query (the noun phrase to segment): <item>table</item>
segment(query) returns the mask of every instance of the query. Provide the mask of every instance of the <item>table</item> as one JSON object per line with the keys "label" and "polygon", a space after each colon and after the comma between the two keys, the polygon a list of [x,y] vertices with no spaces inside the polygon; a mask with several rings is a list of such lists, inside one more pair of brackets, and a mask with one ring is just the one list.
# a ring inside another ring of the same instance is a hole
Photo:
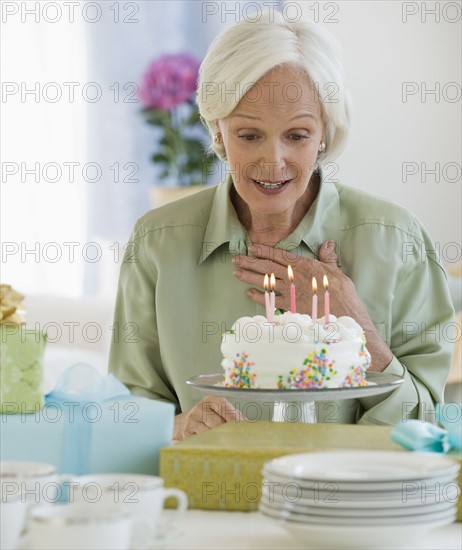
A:
{"label": "table", "polygon": [[[158,547],[175,550],[205,550],[209,549],[218,550],[226,549],[239,550],[251,549],[274,550],[298,550],[306,547],[293,538],[275,521],[268,518],[257,512],[239,512],[188,510],[183,526],[184,534],[167,544]],[[410,547],[402,546],[396,548],[412,548],[418,550],[459,550],[462,546],[462,523],[454,523],[432,531],[421,544]],[[166,516],[174,512],[170,510],[165,510]]]}

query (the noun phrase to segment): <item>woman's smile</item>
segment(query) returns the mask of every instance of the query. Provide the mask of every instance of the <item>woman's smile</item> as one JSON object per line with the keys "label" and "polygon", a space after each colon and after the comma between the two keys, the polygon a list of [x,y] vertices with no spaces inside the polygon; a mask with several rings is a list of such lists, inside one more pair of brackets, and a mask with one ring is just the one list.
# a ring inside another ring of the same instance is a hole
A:
{"label": "woman's smile", "polygon": [[274,195],[282,193],[287,187],[290,184],[291,180],[285,180],[277,182],[262,181],[252,180],[257,188],[260,192],[266,195]]}

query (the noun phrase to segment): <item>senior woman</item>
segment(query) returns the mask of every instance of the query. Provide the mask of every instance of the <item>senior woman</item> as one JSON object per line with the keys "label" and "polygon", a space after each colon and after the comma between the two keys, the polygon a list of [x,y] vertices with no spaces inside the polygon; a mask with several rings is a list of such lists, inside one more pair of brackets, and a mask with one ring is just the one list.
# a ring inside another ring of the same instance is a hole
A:
{"label": "senior woman", "polygon": [[[264,314],[263,274],[273,271],[277,278],[276,308],[289,309],[288,263],[296,272],[298,311],[308,313],[312,277],[328,276],[332,312],[337,316],[350,315],[364,328],[372,361],[371,370],[404,376],[404,384],[390,395],[317,404],[318,421],[379,424],[394,424],[405,418],[433,419],[434,404],[441,401],[449,367],[450,345],[441,336],[444,325],[452,320],[453,312],[442,267],[435,258],[431,241],[419,221],[403,208],[327,179],[321,166],[337,157],[346,140],[350,119],[350,109],[337,47],[331,36],[319,26],[308,22],[289,23],[278,13],[236,24],[215,38],[200,68],[197,99],[200,112],[211,134],[213,151],[226,162],[227,175],[222,184],[147,213],[136,223],[121,271],[115,314],[120,336],[112,345],[109,368],[136,394],[176,404],[175,439],[180,439],[241,417],[238,404],[211,397],[201,400],[185,382],[192,375],[220,372],[220,336],[238,317]],[[125,327],[135,327],[132,337],[122,331]],[[258,418],[268,417],[271,412],[261,409]]]}

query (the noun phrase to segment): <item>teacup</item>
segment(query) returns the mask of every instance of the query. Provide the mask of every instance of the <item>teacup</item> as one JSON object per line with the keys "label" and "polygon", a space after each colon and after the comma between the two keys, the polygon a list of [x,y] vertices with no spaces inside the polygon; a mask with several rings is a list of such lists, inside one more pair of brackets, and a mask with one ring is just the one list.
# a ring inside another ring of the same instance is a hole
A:
{"label": "teacup", "polygon": [[[77,477],[74,481],[74,490],[70,492],[70,500],[74,499],[78,502],[93,503],[97,510],[97,505],[107,506],[116,504],[121,506],[135,518],[143,518],[149,520],[152,526],[152,536],[153,540],[174,529],[181,521],[187,509],[188,503],[186,494],[182,490],[173,488],[164,488],[162,478],[156,476],[137,474],[121,474],[111,473],[109,474],[97,474]],[[176,498],[178,504],[174,515],[167,520],[161,520],[165,500],[170,497]]]}
{"label": "teacup", "polygon": [[57,469],[54,465],[44,463],[24,461],[2,461],[0,464],[0,483],[3,495],[10,496],[20,495],[27,503],[29,507],[34,504],[50,504],[58,502],[61,497],[61,485],[63,481],[71,479],[68,475],[57,475]]}
{"label": "teacup", "polygon": [[25,522],[27,511],[27,504],[21,493],[14,495],[7,495],[5,491],[1,488],[0,517],[0,548],[3,550],[12,550],[17,547]]}
{"label": "teacup", "polygon": [[[97,513],[92,505],[82,503],[71,503],[40,507],[36,507],[31,510],[28,525],[28,540],[27,547],[31,550],[84,550],[126,550],[130,548],[146,548],[152,538],[152,528],[150,522],[144,519],[134,519],[127,510],[115,505],[99,506]],[[144,527],[144,533],[139,545],[133,547],[133,534],[135,525]]]}

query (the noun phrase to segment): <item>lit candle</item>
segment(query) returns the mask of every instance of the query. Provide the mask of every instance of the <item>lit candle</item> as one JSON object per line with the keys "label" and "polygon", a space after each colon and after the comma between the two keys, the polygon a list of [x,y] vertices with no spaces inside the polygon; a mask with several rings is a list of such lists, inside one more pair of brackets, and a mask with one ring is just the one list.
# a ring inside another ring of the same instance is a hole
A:
{"label": "lit candle", "polygon": [[330,301],[328,289],[328,279],[326,275],[324,275],[323,279],[323,283],[325,291],[324,300],[324,306],[325,324],[329,323],[329,317]]}
{"label": "lit candle", "polygon": [[293,271],[290,265],[288,265],[288,276],[291,284],[290,285],[290,309],[291,313],[296,313],[296,297],[294,280],[294,276]]}
{"label": "lit candle", "polygon": [[268,274],[265,274],[264,279],[265,299],[265,303],[266,317],[269,322],[271,317],[270,312],[271,311],[270,306],[269,282],[269,278]]}
{"label": "lit candle", "polygon": [[312,302],[312,318],[315,323],[317,319],[317,304],[318,306],[317,299],[317,281],[315,277],[313,277],[312,280],[312,289],[313,293]]}
{"label": "lit candle", "polygon": [[270,298],[271,318],[271,322],[274,322],[275,302],[275,293],[276,281],[274,273],[271,273],[270,280],[270,285],[271,289]]}

